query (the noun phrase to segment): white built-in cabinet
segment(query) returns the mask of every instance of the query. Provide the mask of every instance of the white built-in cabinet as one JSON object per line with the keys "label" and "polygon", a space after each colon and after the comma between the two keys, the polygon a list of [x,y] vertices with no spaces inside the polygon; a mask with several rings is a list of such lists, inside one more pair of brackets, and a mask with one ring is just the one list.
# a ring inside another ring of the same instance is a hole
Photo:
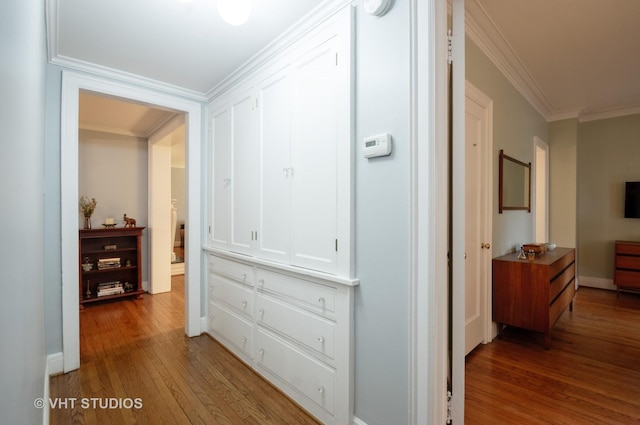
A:
{"label": "white built-in cabinet", "polygon": [[210,104],[212,170],[209,244],[213,247],[272,261],[341,276],[351,276],[352,167],[351,94],[351,11],[348,7],[300,39],[274,59],[234,85]]}
{"label": "white built-in cabinet", "polygon": [[210,169],[208,231],[205,247],[208,269],[207,332],[321,421],[328,424],[351,425],[353,413],[353,293],[358,282],[352,275],[352,66],[352,5],[346,1],[346,6],[333,13],[287,47],[229,78],[230,84],[209,104],[210,142],[209,147]]}

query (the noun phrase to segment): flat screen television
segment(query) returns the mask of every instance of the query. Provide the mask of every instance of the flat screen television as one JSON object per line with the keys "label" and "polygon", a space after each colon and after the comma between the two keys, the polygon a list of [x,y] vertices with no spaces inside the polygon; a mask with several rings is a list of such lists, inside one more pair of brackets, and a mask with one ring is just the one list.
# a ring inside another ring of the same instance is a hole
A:
{"label": "flat screen television", "polygon": [[625,203],[624,218],[640,218],[640,182],[626,182],[625,193]]}

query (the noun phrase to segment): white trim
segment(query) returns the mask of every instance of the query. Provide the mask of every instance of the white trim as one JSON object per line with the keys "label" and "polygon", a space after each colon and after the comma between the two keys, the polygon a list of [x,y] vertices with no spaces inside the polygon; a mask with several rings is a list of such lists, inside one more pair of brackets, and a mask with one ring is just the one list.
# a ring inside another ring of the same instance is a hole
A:
{"label": "white trim", "polygon": [[128,82],[107,80],[93,75],[86,75],[67,70],[63,71],[61,101],[61,210],[62,300],[64,371],[67,372],[78,368],[80,364],[78,272],[77,260],[78,256],[78,134],[79,94],[81,90],[85,90],[138,101],[186,113],[187,198],[187,212],[186,221],[191,224],[186,228],[185,241],[185,249],[192,253],[187,259],[185,277],[185,333],[189,336],[200,335],[200,300],[201,296],[202,256],[197,254],[201,251],[201,229],[202,225],[201,208],[202,190],[201,173],[203,160],[201,156],[202,136],[202,105],[192,100],[185,99],[166,93],[156,92],[153,88],[133,86]]}
{"label": "white trim", "polygon": [[57,353],[49,354],[46,359],[47,361],[47,371],[48,371],[47,375],[56,375],[64,372],[64,359],[63,352],[59,352]]}
{"label": "white trim", "polygon": [[538,205],[537,201],[538,187],[537,188],[539,167],[537,160],[537,150],[538,148],[545,152],[546,161],[545,168],[545,187],[543,188],[545,196],[545,229],[546,237],[538,242],[549,242],[550,224],[550,152],[549,145],[537,136],[534,136],[533,141],[533,157],[531,179],[531,192],[533,228],[534,240],[538,232]]}
{"label": "white trim", "polygon": [[609,290],[616,291],[617,287],[614,284],[612,279],[600,278],[596,277],[584,276],[579,277],[580,286]]}
{"label": "white trim", "polygon": [[545,119],[550,116],[553,106],[533,77],[481,5],[475,0],[466,0],[465,8],[466,12],[465,21],[466,33],[500,71],[505,77]]}
{"label": "white trim", "polygon": [[302,18],[293,26],[279,36],[238,68],[231,74],[207,92],[207,96],[210,102],[235,85],[244,80],[260,69],[291,45],[345,7],[353,2],[353,0],[330,0],[321,3]]}
{"label": "white trim", "polygon": [[353,425],[368,425],[365,422],[357,417],[354,416],[353,419]]}
{"label": "white trim", "polygon": [[48,402],[50,398],[50,374],[48,358],[45,361],[45,371],[43,393],[42,397],[45,402],[44,404],[42,420],[42,425],[48,425],[50,421],[50,410]]}
{"label": "white trim", "polygon": [[444,424],[447,416],[447,402],[448,302],[448,276],[447,252],[448,240],[447,221],[448,187],[448,153],[447,130],[447,4],[446,0],[410,0],[411,65],[410,166],[410,299],[410,303],[409,424],[416,425],[429,423]]}

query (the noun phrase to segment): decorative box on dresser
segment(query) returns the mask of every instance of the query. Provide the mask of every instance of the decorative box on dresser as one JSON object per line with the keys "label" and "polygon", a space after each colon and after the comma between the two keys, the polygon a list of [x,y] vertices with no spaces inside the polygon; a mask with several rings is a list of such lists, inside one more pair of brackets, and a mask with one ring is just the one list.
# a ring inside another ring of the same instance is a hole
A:
{"label": "decorative box on dresser", "polygon": [[551,329],[568,305],[572,311],[575,292],[575,250],[571,248],[558,248],[536,256],[534,260],[518,259],[518,253],[512,253],[493,259],[493,321],[497,322],[500,335],[505,325],[518,327],[542,333],[545,337],[545,348],[549,349]]}
{"label": "decorative box on dresser", "polygon": [[353,289],[358,280],[345,280],[306,270],[288,267],[254,259],[244,259],[234,254],[212,250],[208,254],[208,276],[207,331],[238,357],[276,386],[325,424],[350,425],[352,420],[353,386]]}
{"label": "decorative box on dresser", "polygon": [[640,291],[640,242],[630,241],[615,241],[615,262],[614,283],[617,288],[617,293],[619,294],[620,289],[627,290]]}

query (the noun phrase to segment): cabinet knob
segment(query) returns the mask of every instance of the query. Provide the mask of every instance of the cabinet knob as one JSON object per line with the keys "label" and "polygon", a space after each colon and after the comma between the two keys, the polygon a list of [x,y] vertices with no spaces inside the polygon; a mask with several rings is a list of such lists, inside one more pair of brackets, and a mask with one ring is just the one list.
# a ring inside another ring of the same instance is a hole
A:
{"label": "cabinet knob", "polygon": [[231,180],[232,179],[226,178],[228,179],[223,179],[223,183],[226,185],[230,184]]}
{"label": "cabinet knob", "polygon": [[261,287],[264,286],[264,279],[259,279],[258,282]]}
{"label": "cabinet knob", "polygon": [[242,339],[241,340],[243,344],[247,342],[247,338],[248,337],[244,336],[240,338]]}
{"label": "cabinet knob", "polygon": [[317,393],[324,394],[325,390],[325,387],[324,386],[320,386],[315,389],[319,392]]}
{"label": "cabinet knob", "polygon": [[325,299],[324,297],[320,297],[318,300],[318,304],[319,303],[323,305],[325,304]]}
{"label": "cabinet knob", "polygon": [[244,274],[240,274],[242,275],[240,276],[242,280],[245,280],[247,275],[243,273]]}
{"label": "cabinet knob", "polygon": [[264,314],[264,309],[260,308],[262,309],[259,309],[259,313],[262,317]]}
{"label": "cabinet knob", "polygon": [[259,348],[261,349],[258,349],[258,353],[262,356],[264,356],[265,350],[263,348]]}
{"label": "cabinet knob", "polygon": [[323,338],[325,337],[320,336],[319,338],[318,336],[318,341],[322,344],[324,344],[325,339]]}
{"label": "cabinet knob", "polygon": [[244,310],[246,308],[248,303],[247,303],[246,299],[245,301],[242,301],[242,304]]}

